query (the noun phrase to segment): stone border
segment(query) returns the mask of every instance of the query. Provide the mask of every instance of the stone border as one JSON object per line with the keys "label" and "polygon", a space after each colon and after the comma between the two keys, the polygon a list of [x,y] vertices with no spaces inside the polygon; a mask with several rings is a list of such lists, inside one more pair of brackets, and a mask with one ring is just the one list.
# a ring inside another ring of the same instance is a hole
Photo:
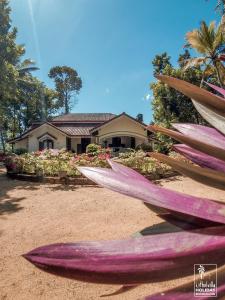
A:
{"label": "stone border", "polygon": [[[88,186],[97,186],[97,184],[89,179],[81,175],[80,176],[72,177],[67,177],[63,178],[57,177],[49,177],[51,176],[42,177],[30,174],[19,174],[15,173],[7,172],[7,175],[9,178],[24,181],[37,182],[55,184],[75,185]],[[164,178],[168,178],[176,176],[181,174],[171,170],[164,174],[156,176],[155,174],[150,174],[145,176],[147,179],[156,181]]]}
{"label": "stone border", "polygon": [[19,174],[7,172],[7,175],[9,178],[23,181],[38,182],[44,183],[59,184],[73,185],[92,186],[97,186],[97,184],[87,178],[81,176],[73,177],[67,177],[63,178],[46,176],[47,177],[39,177],[35,175],[25,174]]}

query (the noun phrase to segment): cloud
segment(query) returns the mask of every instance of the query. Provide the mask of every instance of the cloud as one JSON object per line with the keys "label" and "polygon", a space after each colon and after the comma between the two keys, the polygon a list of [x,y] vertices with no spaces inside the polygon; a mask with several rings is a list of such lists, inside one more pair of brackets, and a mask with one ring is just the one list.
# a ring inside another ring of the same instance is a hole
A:
{"label": "cloud", "polygon": [[146,94],[143,98],[144,101],[149,101],[153,100],[153,96],[150,94]]}
{"label": "cloud", "polygon": [[105,89],[105,94],[109,94],[110,92],[110,90],[107,86]]}

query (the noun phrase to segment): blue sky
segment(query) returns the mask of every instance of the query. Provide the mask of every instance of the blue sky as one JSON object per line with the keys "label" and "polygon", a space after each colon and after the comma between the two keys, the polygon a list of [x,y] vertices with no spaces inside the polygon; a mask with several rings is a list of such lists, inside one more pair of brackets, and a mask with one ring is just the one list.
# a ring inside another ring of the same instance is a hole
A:
{"label": "blue sky", "polygon": [[150,122],[152,116],[150,100],[145,98],[150,92],[149,83],[153,81],[151,62],[155,55],[167,51],[172,58],[172,62],[175,62],[184,45],[184,36],[186,32],[198,27],[201,20],[211,21],[220,18],[213,10],[217,0],[191,0],[185,1],[175,0],[46,0],[11,0],[12,13],[11,17],[14,25],[18,27],[18,42],[26,45],[26,58],[33,58],[41,69],[35,74],[50,87],[54,86],[53,82],[48,77],[48,72],[51,67],[57,65],[67,65],[76,69],[83,80],[83,87],[78,97],[79,103],[73,108],[73,112],[105,112],[120,113],[125,111],[135,117],[139,113],[143,113],[145,122]]}

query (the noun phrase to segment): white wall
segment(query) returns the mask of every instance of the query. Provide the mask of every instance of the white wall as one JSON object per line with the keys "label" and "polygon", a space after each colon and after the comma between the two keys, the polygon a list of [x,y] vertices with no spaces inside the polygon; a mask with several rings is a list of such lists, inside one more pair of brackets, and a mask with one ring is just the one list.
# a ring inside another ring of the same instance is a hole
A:
{"label": "white wall", "polygon": [[26,139],[23,139],[19,141],[16,142],[14,148],[15,150],[21,148],[29,150],[28,149],[28,138],[24,138]]}
{"label": "white wall", "polygon": [[81,142],[81,138],[79,137],[75,138],[72,138],[71,141],[71,149],[76,152],[77,152],[77,144],[80,144]]}
{"label": "white wall", "polygon": [[[80,144],[81,144],[81,137],[74,137],[76,138],[71,138],[71,149],[76,152],[77,152],[77,145]],[[96,139],[95,137],[91,137],[91,143],[96,143]],[[84,137],[85,139],[85,136]]]}
{"label": "white wall", "polygon": [[28,151],[30,152],[39,150],[39,142],[38,137],[46,133],[48,133],[53,136],[57,138],[58,139],[53,139],[54,143],[54,147],[55,149],[59,149],[66,148],[66,135],[65,135],[56,129],[52,127],[47,124],[45,124],[43,125],[31,132],[30,136],[29,134]]}
{"label": "white wall", "polygon": [[105,139],[109,140],[111,137],[120,136],[130,136],[135,137],[136,141],[136,145],[148,140],[147,137],[147,130],[144,129],[142,125],[124,115],[110,122],[99,129],[99,136],[100,144]]}

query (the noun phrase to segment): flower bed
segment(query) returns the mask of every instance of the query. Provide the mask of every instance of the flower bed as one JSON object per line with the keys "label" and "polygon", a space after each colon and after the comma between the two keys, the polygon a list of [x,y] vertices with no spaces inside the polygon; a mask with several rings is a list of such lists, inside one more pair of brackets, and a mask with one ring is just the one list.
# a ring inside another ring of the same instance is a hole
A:
{"label": "flower bed", "polygon": [[96,154],[89,153],[78,155],[72,153],[65,150],[59,150],[51,149],[47,150],[41,151],[19,155],[14,154],[9,156],[5,159],[5,164],[8,173],[21,174],[25,174],[41,176],[59,176],[60,173],[64,173],[70,177],[74,177],[81,176],[76,167],[77,166],[82,166],[86,165],[91,166],[108,167],[107,160],[110,156],[109,149],[100,149]]}
{"label": "flower bed", "polygon": [[[111,157],[111,153],[110,149],[104,149],[98,146],[99,147],[90,147],[87,153],[78,155],[64,150],[47,150],[19,155],[12,154],[5,159],[5,163],[7,171],[11,178],[34,181],[42,181],[54,183],[65,182],[74,184],[72,178],[79,179],[82,181],[82,176],[77,169],[77,166],[104,167],[109,167],[107,159]],[[157,160],[148,156],[146,153],[141,150],[138,151],[130,150],[128,152],[122,153],[116,158],[114,160],[138,171],[150,179],[158,179],[172,176],[177,174],[168,165],[161,163]]]}

